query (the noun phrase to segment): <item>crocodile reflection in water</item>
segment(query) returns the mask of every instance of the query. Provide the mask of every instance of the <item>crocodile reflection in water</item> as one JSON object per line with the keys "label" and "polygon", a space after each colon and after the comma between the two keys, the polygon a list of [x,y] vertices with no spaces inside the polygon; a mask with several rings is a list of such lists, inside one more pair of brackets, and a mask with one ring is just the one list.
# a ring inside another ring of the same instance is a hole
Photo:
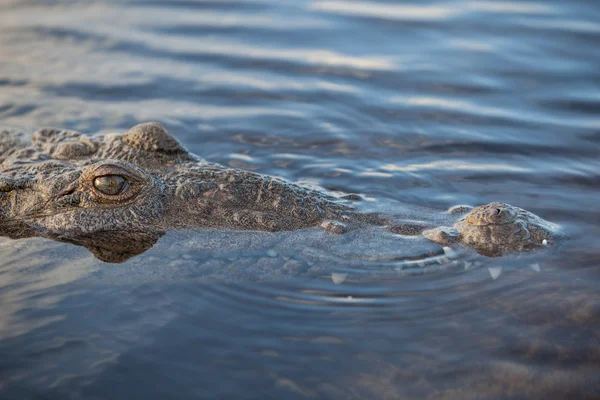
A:
{"label": "crocodile reflection in water", "polygon": [[[0,133],[0,233],[11,238],[39,236],[86,246],[98,259],[109,262],[121,262],[150,248],[166,231],[191,228],[213,228],[227,230],[279,231],[318,227],[337,234],[364,224],[385,225],[398,234],[419,235],[428,224],[402,221],[386,215],[361,213],[355,202],[355,196],[336,197],[272,177],[208,162],[190,153],[158,123],[146,123],[135,126],[125,133],[90,136],[67,130],[41,129],[34,134],[30,144],[24,142],[20,136],[7,132]],[[528,250],[547,242],[552,242],[559,236],[557,227],[528,212],[504,204],[500,215],[482,224],[481,207],[475,208],[452,228],[427,230],[425,237],[442,244],[460,242],[486,255],[495,256],[514,251]]]}

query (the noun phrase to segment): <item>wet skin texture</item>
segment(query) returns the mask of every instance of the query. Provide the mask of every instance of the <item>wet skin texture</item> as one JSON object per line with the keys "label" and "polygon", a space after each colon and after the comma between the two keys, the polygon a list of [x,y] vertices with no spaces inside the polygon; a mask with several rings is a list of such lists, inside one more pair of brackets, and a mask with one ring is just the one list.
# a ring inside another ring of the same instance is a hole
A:
{"label": "wet skin texture", "polygon": [[[335,197],[272,177],[210,163],[190,153],[158,123],[146,123],[135,126],[125,133],[90,136],[67,130],[41,129],[34,134],[30,144],[10,132],[0,132],[0,230],[3,235],[14,238],[41,236],[86,246],[98,259],[109,262],[120,262],[149,249],[166,230],[193,228],[270,231],[293,230],[319,226],[333,233],[343,233],[362,224],[388,225],[395,234],[418,235],[427,225],[416,223],[396,223],[394,217],[361,213],[349,199]],[[423,232],[427,238],[444,245],[458,242],[491,256],[531,249],[544,240],[555,241],[557,227],[526,211],[505,204],[493,203],[475,209],[457,222],[453,228],[438,228]],[[452,212],[465,212],[464,208]]]}
{"label": "wet skin texture", "polygon": [[471,247],[481,254],[491,257],[499,256],[513,252],[534,250],[541,247],[555,244],[563,235],[558,226],[543,219],[525,210],[505,203],[494,202],[485,205],[473,208],[470,212],[456,222],[453,227],[440,227],[423,231],[425,237],[441,245],[447,246],[456,243],[460,243],[466,246]]}

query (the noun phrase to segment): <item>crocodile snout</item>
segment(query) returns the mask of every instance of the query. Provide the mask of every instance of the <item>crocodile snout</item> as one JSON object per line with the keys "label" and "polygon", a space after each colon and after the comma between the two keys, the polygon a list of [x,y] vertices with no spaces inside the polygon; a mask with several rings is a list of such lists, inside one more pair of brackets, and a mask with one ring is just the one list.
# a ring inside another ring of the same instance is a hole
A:
{"label": "crocodile snout", "polygon": [[0,175],[0,218],[5,221],[10,220],[19,220],[37,217],[46,214],[47,210],[52,203],[61,202],[66,205],[74,202],[72,198],[64,199],[66,193],[68,195],[72,194],[64,191],[75,181],[79,178],[80,174],[78,171],[64,171],[60,174],[51,178],[48,174],[42,172],[37,178],[33,178],[28,174],[10,175],[6,174]]}

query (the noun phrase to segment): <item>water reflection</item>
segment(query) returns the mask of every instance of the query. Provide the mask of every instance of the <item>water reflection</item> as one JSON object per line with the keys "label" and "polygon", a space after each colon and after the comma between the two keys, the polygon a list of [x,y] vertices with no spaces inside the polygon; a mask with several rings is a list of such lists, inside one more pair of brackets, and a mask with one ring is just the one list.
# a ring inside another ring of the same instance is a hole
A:
{"label": "water reflection", "polygon": [[316,1],[311,3],[310,7],[315,10],[347,15],[355,15],[365,17],[372,17],[389,19],[427,21],[430,20],[444,20],[456,16],[462,12],[456,7],[450,7],[427,5],[419,5],[415,4],[409,5],[385,4],[381,3],[367,2]]}
{"label": "water reflection", "polygon": [[[384,283],[369,288],[359,284],[328,287],[316,284],[303,289],[291,284],[253,286],[237,285],[162,286],[160,291],[148,286],[102,288],[65,296],[59,304],[67,312],[64,318],[1,342],[4,366],[11,365],[14,371],[23,371],[28,359],[38,360],[27,369],[29,379],[38,383],[26,388],[17,385],[24,378],[15,374],[6,381],[5,393],[24,395],[44,387],[51,396],[79,395],[114,396],[112,383],[125,379],[121,386],[127,395],[176,395],[182,398],[194,398],[197,389],[224,396],[235,396],[242,387],[253,399],[268,395],[290,398],[298,396],[366,398],[413,398],[432,394],[444,398],[502,398],[509,391],[516,398],[547,398],[558,392],[590,399],[596,391],[593,365],[597,344],[591,330],[599,324],[594,302],[582,294],[588,286],[582,281],[559,283],[560,276],[551,275],[524,285],[523,276],[509,275],[506,280],[481,284],[470,274],[458,279],[428,278],[429,288],[416,285],[420,281]],[[97,317],[78,322],[91,303],[97,305]],[[70,324],[69,335],[59,340],[54,338]],[[48,369],[47,359],[64,360],[61,364]],[[391,322],[399,328],[392,333],[387,329]],[[111,323],[119,326],[118,333],[110,329]],[[556,302],[557,298],[570,298],[569,302]],[[9,347],[21,349],[20,353],[8,351]],[[270,323],[275,315],[279,323]]]}
{"label": "water reflection", "polygon": [[535,3],[519,2],[484,1],[458,3],[451,6],[407,4],[389,4],[373,2],[364,2],[316,1],[309,6],[315,10],[329,12],[344,15],[413,21],[429,21],[446,20],[458,17],[469,12],[519,14],[536,14],[541,15],[554,13],[553,7]]}
{"label": "water reflection", "polygon": [[496,1],[479,1],[475,2],[466,2],[466,8],[476,11],[495,13],[520,14],[549,14],[557,12],[552,6],[539,4],[540,3]]}
{"label": "water reflection", "polygon": [[468,163],[470,162],[458,161],[442,160],[440,161],[435,161],[419,164],[414,164],[403,166],[391,164],[382,165],[381,169],[389,171],[416,172],[429,169],[441,169],[439,170],[448,169],[459,170],[482,171],[496,171],[519,172],[527,172],[531,169],[503,164]]}

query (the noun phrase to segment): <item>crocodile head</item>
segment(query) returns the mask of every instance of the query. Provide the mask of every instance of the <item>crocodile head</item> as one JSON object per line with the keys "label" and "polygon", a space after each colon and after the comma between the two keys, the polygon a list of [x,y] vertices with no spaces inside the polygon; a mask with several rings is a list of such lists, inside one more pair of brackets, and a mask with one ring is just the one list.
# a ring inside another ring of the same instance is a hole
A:
{"label": "crocodile head", "polygon": [[472,248],[481,254],[492,257],[500,256],[512,252],[533,250],[547,245],[551,245],[562,235],[558,226],[543,219],[523,209],[504,203],[495,202],[473,208],[470,212],[460,219],[451,227],[440,227],[424,231],[423,235],[429,239],[441,245],[450,245],[454,243],[459,243]]}
{"label": "crocodile head", "polygon": [[[164,185],[155,177],[134,164],[119,160],[103,160],[85,165],[59,162],[53,160],[21,166],[16,166],[2,172],[0,176],[0,225],[8,237],[44,236],[84,245],[103,260],[116,262],[143,251],[152,245],[162,233],[153,223],[163,213],[165,205],[163,193]],[[124,240],[109,240],[112,237],[128,238]]]}
{"label": "crocodile head", "polygon": [[125,133],[90,136],[71,131],[44,129],[35,133],[31,145],[23,144],[0,154],[0,226],[3,236],[14,237],[42,236],[84,245],[104,260],[120,260],[112,251],[121,254],[135,253],[134,244],[142,243],[142,252],[167,230],[194,228],[209,228],[270,231],[298,229],[317,225],[336,210],[347,210],[337,200],[325,194],[268,176],[209,163],[190,153],[158,123],[139,124]]}

